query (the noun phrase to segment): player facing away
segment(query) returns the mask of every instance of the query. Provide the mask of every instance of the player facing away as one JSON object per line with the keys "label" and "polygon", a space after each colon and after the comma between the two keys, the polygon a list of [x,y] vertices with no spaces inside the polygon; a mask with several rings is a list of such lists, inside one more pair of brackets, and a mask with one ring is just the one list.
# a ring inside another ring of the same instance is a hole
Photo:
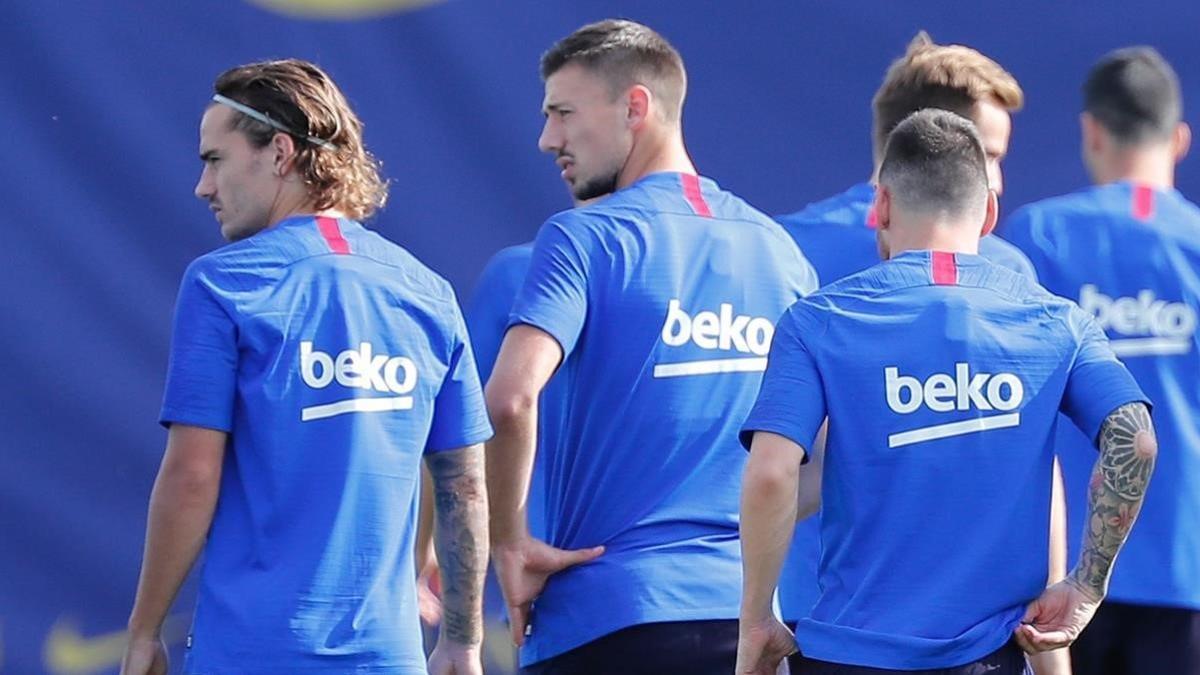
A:
{"label": "player facing away", "polygon": [[[771,673],[791,644],[786,628],[770,614],[770,601],[792,530],[799,468],[821,423],[828,417],[828,441],[824,461],[818,601],[796,630],[798,673],[875,673],[881,671],[1018,674],[1027,669],[1023,652],[1063,647],[1083,629],[1105,592],[1112,564],[1138,512],[1158,452],[1145,398],[1095,322],[1071,302],[1050,294],[1026,277],[978,256],[978,240],[996,223],[996,198],[987,188],[985,149],[970,121],[947,111],[927,110],[911,115],[892,132],[884,153],[875,205],[882,263],[824,287],[796,304],[780,319],[759,398],[741,433],[752,453],[745,472],[741,510],[745,586],[737,673]],[[1065,580],[1046,588],[1054,430],[1061,410],[1100,447],[1089,501],[1091,526],[1080,561]]]}
{"label": "player facing away", "polygon": [[[541,59],[546,120],[538,146],[554,155],[577,200],[612,193],[596,204],[552,216],[537,234],[527,278],[517,298],[486,395],[497,436],[487,444],[493,556],[526,673],[729,673],[734,665],[740,565],[737,517],[738,479],[745,461],[735,439],[738,420],[748,412],[760,380],[776,317],[817,283],[810,267],[777,224],[696,171],[684,148],[680,120],[687,79],[679,53],[653,30],[634,22],[610,20],[587,25],[555,44]],[[544,443],[546,542],[529,535],[525,499],[536,442],[538,395],[555,372],[567,390],[563,424],[553,442]]]}
{"label": "player facing away", "polygon": [[[1191,133],[1182,120],[1182,100],[1176,73],[1156,51],[1145,47],[1118,50],[1104,57],[1090,71],[1083,89],[1082,153],[1095,185],[1068,195],[1032,204],[1015,212],[1005,225],[1005,234],[1028,253],[1048,291],[1076,300],[1108,334],[1113,350],[1155,402],[1156,428],[1164,446],[1173,450],[1162,455],[1136,531],[1130,538],[1114,572],[1109,595],[1089,627],[1071,649],[1076,674],[1200,673],[1200,388],[1200,344],[1195,337],[1200,300],[1200,210],[1174,189],[1174,166],[1186,154]],[[1070,526],[1072,538],[1089,526],[1085,516],[1088,469],[1080,453],[1063,450],[1063,464],[1068,483]],[[1057,441],[1066,449],[1085,445],[1088,439],[1065,427]]]}
{"label": "player facing away", "polygon": [[328,75],[309,62],[285,59],[236,67],[220,75],[200,126],[201,175],[195,194],[210,205],[229,244],[192,262],[180,287],[161,422],[170,428],[167,448],[151,498],[145,556],[133,611],[123,673],[165,673],[165,653],[158,635],[166,612],[201,548],[205,559],[185,667],[186,673],[427,672],[418,624],[413,563],[420,461],[426,459],[437,493],[437,544],[445,586],[443,629],[428,665],[433,673],[480,673],[481,590],[486,560],[487,522],[481,446],[491,433],[464,324],[449,285],[406,252],[358,223],[383,205],[387,190],[362,142],[362,125]]}
{"label": "player facing away", "polygon": [[[872,102],[873,123],[871,180],[853,186],[843,193],[808,206],[798,212],[777,218],[801,247],[818,272],[822,283],[828,283],[878,264],[875,236],[876,217],[871,208],[875,195],[876,179],[888,133],[909,114],[925,108],[945,109],[973,120],[979,132],[986,152],[988,185],[999,196],[1003,191],[1002,162],[1007,152],[1012,127],[1011,114],[1023,107],[1024,95],[1015,77],[990,58],[967,46],[935,44],[924,31],[913,38],[905,53],[891,64]],[[818,527],[815,517],[800,522],[787,565],[790,572],[780,582],[780,601],[785,620],[791,623],[803,618],[816,600],[817,589],[815,583]],[[1051,549],[1051,581],[1057,581],[1066,571],[1065,513],[1060,480],[1056,475],[1054,510],[1050,525]],[[978,253],[992,262],[1035,278],[1030,261],[1014,246],[990,234],[981,238]],[[1035,657],[1035,671],[1040,675],[1065,673],[1067,654],[1046,654]],[[815,460],[819,465],[821,444],[815,447]]]}

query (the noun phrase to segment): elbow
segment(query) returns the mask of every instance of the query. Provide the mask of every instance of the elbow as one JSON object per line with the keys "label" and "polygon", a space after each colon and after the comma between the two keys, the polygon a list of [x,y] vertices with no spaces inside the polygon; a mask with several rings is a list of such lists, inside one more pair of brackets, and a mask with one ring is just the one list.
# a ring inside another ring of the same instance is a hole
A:
{"label": "elbow", "polygon": [[485,397],[488,414],[497,431],[507,430],[518,426],[534,412],[537,404],[537,392],[525,391],[505,386],[501,383],[497,383],[493,380],[489,382],[485,389]]}
{"label": "elbow", "polygon": [[185,504],[204,504],[215,500],[219,490],[221,471],[220,465],[213,466],[198,462],[177,462],[164,466],[160,481],[176,499]]}
{"label": "elbow", "polygon": [[767,498],[789,494],[794,496],[798,487],[799,466],[789,462],[778,461],[778,457],[752,454],[747,463],[743,479],[743,493],[748,499],[758,495]]}

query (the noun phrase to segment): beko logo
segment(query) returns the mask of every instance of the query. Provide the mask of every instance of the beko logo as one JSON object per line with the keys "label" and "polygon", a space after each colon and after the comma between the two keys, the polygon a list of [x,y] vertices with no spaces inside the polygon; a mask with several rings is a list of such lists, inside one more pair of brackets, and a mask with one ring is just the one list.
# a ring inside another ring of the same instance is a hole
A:
{"label": "beko logo", "polygon": [[774,328],[773,323],[766,318],[735,314],[731,303],[721,303],[717,311],[699,311],[694,316],[682,309],[680,300],[671,298],[661,334],[662,342],[669,347],[682,347],[690,342],[701,349],[738,354],[731,358],[708,359],[658,364],[654,368],[654,377],[659,378],[734,372],[761,372],[765,370]]}
{"label": "beko logo", "polygon": [[415,364],[411,359],[401,356],[376,355],[370,342],[361,342],[358,349],[345,349],[335,356],[315,349],[311,341],[302,341],[300,345],[300,366],[302,382],[309,387],[320,391],[335,382],[343,387],[389,395],[382,397],[357,397],[320,405],[305,407],[301,412],[301,421],[309,421],[352,412],[376,412],[411,409],[414,403],[411,394],[416,385],[418,377]]}
{"label": "beko logo", "polygon": [[1134,297],[1111,298],[1101,293],[1095,285],[1087,284],[1080,288],[1079,306],[1094,317],[1099,327],[1109,333],[1111,347],[1116,356],[1174,355],[1190,352],[1197,323],[1197,314],[1193,308],[1182,302],[1173,303],[1158,299],[1152,290],[1143,289]]}
{"label": "beko logo", "polygon": [[910,414],[924,407],[934,412],[997,411],[1003,413],[944,424],[938,424],[889,435],[888,447],[898,447],[920,442],[990,430],[1018,426],[1020,422],[1020,413],[1016,411],[1024,399],[1024,386],[1018,375],[1011,373],[992,374],[979,372],[972,374],[968,363],[958,362],[955,366],[954,374],[934,373],[923,381],[913,376],[901,375],[897,367],[885,367],[884,372],[886,400],[889,409],[900,414]]}

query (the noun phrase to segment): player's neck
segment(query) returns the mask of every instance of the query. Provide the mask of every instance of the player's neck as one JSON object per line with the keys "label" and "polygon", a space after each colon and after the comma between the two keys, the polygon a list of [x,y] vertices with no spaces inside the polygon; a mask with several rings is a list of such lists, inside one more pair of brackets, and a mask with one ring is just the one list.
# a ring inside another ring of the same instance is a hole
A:
{"label": "player's neck", "polygon": [[1168,148],[1154,148],[1123,153],[1100,162],[1093,173],[1094,183],[1103,184],[1125,181],[1148,186],[1163,190],[1174,188],[1175,161]]}
{"label": "player's neck", "polygon": [[974,235],[968,228],[933,224],[895,228],[894,224],[889,230],[889,245],[890,255],[894,257],[906,251],[921,251],[927,250],[978,255],[979,237]]}
{"label": "player's neck", "polygon": [[625,165],[619,175],[617,189],[624,188],[650,174],[664,172],[674,172],[692,174],[697,174],[695,167],[687,153],[680,134],[676,133],[658,137],[648,134],[635,144]]}

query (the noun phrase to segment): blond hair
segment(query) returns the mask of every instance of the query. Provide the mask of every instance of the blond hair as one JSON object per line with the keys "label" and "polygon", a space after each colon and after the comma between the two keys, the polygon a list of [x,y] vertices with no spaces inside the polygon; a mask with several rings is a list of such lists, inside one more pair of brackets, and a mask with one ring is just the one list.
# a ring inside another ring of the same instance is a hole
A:
{"label": "blond hair", "polygon": [[997,63],[974,49],[960,45],[937,45],[925,31],[921,31],[911,41],[904,55],[892,63],[872,101],[874,116],[873,132],[874,148],[877,156],[881,154],[889,133],[910,114],[925,108],[944,109],[971,119],[974,106],[980,101],[993,100],[1011,112],[1021,109],[1025,96],[1015,78]]}

